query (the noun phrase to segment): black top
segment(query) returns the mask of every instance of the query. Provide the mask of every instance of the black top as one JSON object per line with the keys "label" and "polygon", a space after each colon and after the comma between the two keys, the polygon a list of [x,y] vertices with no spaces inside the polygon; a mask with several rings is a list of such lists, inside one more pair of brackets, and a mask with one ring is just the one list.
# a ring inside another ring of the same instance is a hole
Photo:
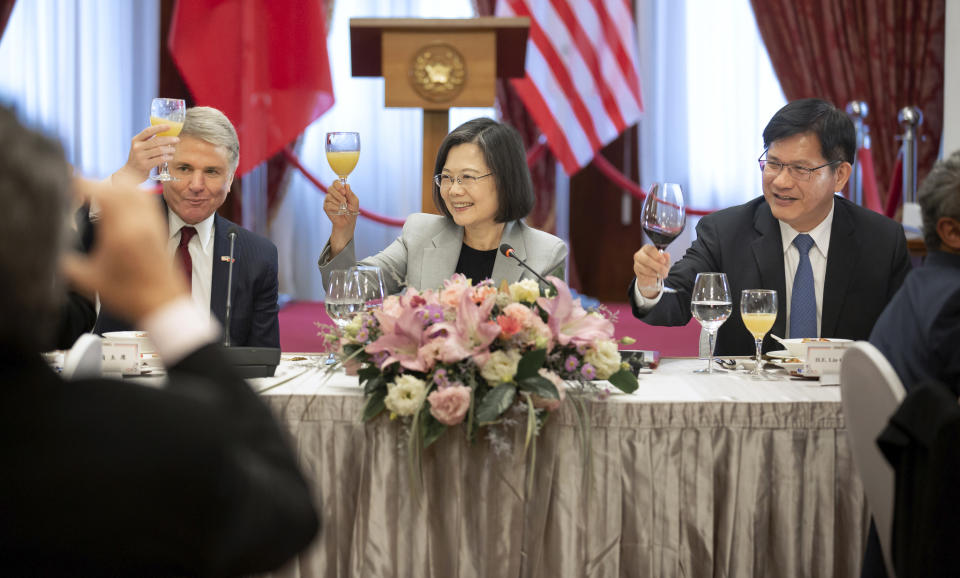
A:
{"label": "black top", "polygon": [[458,262],[456,266],[455,273],[460,273],[472,280],[475,284],[492,277],[493,270],[497,252],[497,249],[487,250],[483,251],[474,249],[463,243]]}

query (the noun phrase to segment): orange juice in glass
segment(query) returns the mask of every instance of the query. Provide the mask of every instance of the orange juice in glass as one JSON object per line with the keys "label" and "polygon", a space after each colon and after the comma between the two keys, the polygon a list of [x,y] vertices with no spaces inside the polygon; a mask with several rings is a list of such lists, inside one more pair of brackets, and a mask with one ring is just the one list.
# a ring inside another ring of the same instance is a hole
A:
{"label": "orange juice in glass", "polygon": [[[358,132],[330,132],[326,134],[325,149],[328,163],[339,178],[342,185],[346,185],[346,178],[353,170],[358,162],[360,150],[360,140]],[[360,213],[349,210],[345,202],[341,202],[336,215],[357,215]]]}
{"label": "orange juice in glass", "polygon": [[[181,131],[185,120],[186,108],[185,101],[180,99],[154,98],[151,103],[150,118],[151,125],[164,124],[169,125],[169,129],[158,134],[157,136],[177,136]],[[163,162],[157,174],[150,177],[157,181],[168,181],[177,180],[168,171],[168,162]]]}

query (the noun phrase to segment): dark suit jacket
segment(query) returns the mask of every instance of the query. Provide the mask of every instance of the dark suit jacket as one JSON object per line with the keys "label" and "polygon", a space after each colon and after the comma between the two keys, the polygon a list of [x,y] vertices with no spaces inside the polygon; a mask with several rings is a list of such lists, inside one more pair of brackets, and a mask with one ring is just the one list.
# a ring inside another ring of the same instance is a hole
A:
{"label": "dark suit jacket", "polygon": [[[231,227],[236,226],[238,234],[235,244],[235,258],[231,296],[231,320],[230,324],[231,346],[280,347],[278,316],[278,255],[276,247],[270,240],[251,232],[216,214],[214,218],[214,237],[210,309],[221,324],[225,324],[226,296],[229,262],[221,259],[229,256],[230,245],[228,235]],[[130,325],[107,312],[101,310],[95,330],[100,333],[133,329]],[[168,207],[163,203],[164,215]]]}
{"label": "dark suit jacket", "polygon": [[[685,325],[691,318],[691,296],[697,272],[723,272],[727,275],[733,303],[733,312],[717,333],[716,355],[748,355],[755,352],[753,338],[743,325],[739,311],[741,290],[751,288],[773,289],[777,291],[779,312],[771,333],[784,337],[788,312],[786,308],[786,286],[780,228],[763,196],[744,204],[719,211],[701,219],[697,226],[697,238],[682,259],[672,267],[665,284],[675,289],[678,293],[665,293],[658,304],[645,314],[641,314],[633,300],[633,283],[628,294],[635,316],[652,325]],[[879,315],[901,285],[910,267],[904,234],[900,225],[892,220],[856,205],[840,197],[835,197],[834,212],[826,271],[821,318],[821,336],[866,340]],[[783,349],[768,336],[763,350]]]}
{"label": "dark suit jacket", "polygon": [[953,387],[960,387],[960,256],[932,250],[922,266],[912,271],[900,290],[880,317],[870,336],[870,342],[876,346],[891,363],[907,389],[921,381],[935,380]]}
{"label": "dark suit jacket", "polygon": [[16,358],[3,349],[0,355],[0,573],[11,576],[58,575],[84,576],[225,575],[260,572],[277,567],[309,543],[319,527],[310,489],[298,470],[296,459],[269,410],[227,363],[218,345],[200,349],[169,369],[169,385],[163,389],[104,379],[65,382],[42,362],[38,355]]}

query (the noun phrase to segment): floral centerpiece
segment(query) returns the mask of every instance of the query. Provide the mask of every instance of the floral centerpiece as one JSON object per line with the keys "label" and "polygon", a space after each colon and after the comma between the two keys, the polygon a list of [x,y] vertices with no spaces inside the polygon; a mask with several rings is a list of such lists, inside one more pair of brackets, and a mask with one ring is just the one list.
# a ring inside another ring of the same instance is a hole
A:
{"label": "floral centerpiece", "polygon": [[420,291],[410,288],[403,295],[386,297],[381,309],[358,315],[336,336],[344,363],[358,368],[359,381],[367,397],[362,418],[367,422],[386,412],[392,419],[410,420],[410,448],[416,452],[431,445],[450,427],[465,423],[466,435],[473,441],[479,429],[502,421],[511,408],[527,413],[527,446],[551,413],[563,403],[566,389],[590,390],[596,380],[605,380],[628,394],[637,388],[637,377],[621,359],[612,321],[604,311],[586,311],[560,279],[549,277],[557,292],[543,297],[536,281],[528,280],[496,286],[490,280],[474,285],[462,275],[455,275],[439,290]]}

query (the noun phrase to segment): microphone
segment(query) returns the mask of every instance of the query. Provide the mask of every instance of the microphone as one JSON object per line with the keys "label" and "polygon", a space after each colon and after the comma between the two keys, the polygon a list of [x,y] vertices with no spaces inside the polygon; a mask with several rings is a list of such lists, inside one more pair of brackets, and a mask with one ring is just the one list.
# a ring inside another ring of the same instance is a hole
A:
{"label": "microphone", "polygon": [[523,260],[518,257],[513,247],[506,243],[503,243],[499,248],[500,252],[506,257],[515,259],[520,264],[534,275],[543,283],[553,291],[555,295],[557,292],[556,288],[552,283],[548,281],[533,269]]}
{"label": "microphone", "polygon": [[234,256],[235,244],[238,233],[236,225],[233,225],[229,230],[228,235],[230,242],[227,288],[224,323],[225,327],[224,347],[230,347],[231,343],[230,330],[231,326],[230,322],[231,318],[232,300],[231,296],[232,290],[232,277],[234,262]]}
{"label": "microphone", "polygon": [[224,320],[225,332],[223,345],[225,354],[229,362],[243,378],[272,377],[281,357],[281,348],[265,347],[239,347],[231,345],[232,282],[236,239],[238,235],[238,229],[237,225],[232,225],[228,231],[230,242],[226,303]]}

